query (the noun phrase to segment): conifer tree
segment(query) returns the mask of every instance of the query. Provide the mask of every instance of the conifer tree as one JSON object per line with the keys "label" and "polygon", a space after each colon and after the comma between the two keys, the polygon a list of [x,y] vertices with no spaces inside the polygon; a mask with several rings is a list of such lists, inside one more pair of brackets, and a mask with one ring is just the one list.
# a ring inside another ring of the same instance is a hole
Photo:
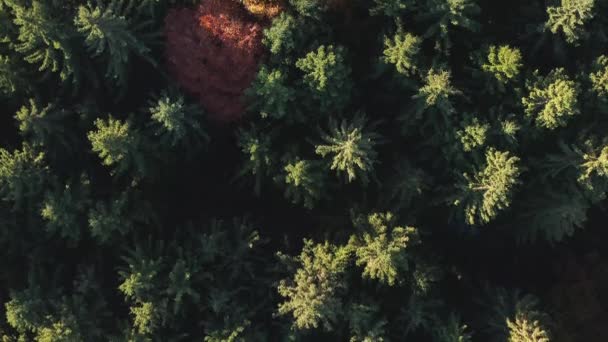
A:
{"label": "conifer tree", "polygon": [[111,242],[117,233],[120,237],[133,230],[133,223],[128,212],[128,199],[125,193],[115,198],[105,201],[97,201],[89,211],[88,216],[88,225],[92,236],[101,243]]}
{"label": "conifer tree", "polygon": [[113,167],[113,174],[119,175],[131,170],[140,175],[146,175],[146,168],[140,145],[142,141],[138,131],[132,129],[130,122],[122,122],[110,116],[106,120],[100,119],[95,120],[96,130],[88,132],[87,136],[92,145],[92,150],[97,153],[102,160],[103,165]]}
{"label": "conifer tree", "polygon": [[425,85],[420,88],[418,92],[413,98],[421,100],[421,104],[418,107],[417,114],[419,115],[428,108],[436,108],[445,115],[453,114],[454,110],[454,107],[450,99],[452,96],[461,94],[462,93],[451,85],[451,72],[444,70],[436,70],[432,69],[426,74]]}
{"label": "conifer tree", "polygon": [[595,15],[594,7],[596,0],[554,0],[557,6],[547,6],[548,21],[545,26],[554,34],[559,32],[563,34],[567,43],[576,44],[587,35],[585,28],[585,24],[589,22]]}
{"label": "conifer tree", "polygon": [[349,245],[354,251],[356,258],[356,264],[363,267],[363,278],[377,279],[380,282],[392,286],[404,278],[405,273],[409,270],[411,261],[409,249],[420,243],[418,233],[416,229],[412,227],[405,227],[397,226],[395,222],[396,219],[392,213],[376,213],[368,216],[366,220],[359,217],[358,224],[364,231],[361,237],[355,236],[351,237]]}
{"label": "conifer tree", "polygon": [[56,191],[46,192],[40,213],[42,218],[46,221],[46,230],[52,234],[57,234],[63,238],[75,243],[79,241],[81,237],[82,222],[81,218],[84,214],[89,201],[88,194],[88,188],[89,180],[83,179],[80,184],[73,185],[68,183],[63,188]]}
{"label": "conifer tree", "polygon": [[407,301],[403,306],[400,313],[400,320],[405,322],[404,323],[403,333],[408,336],[418,331],[433,331],[436,325],[437,319],[437,311],[439,308],[441,303],[434,299],[428,298],[425,296],[421,296],[415,293],[411,293]]}
{"label": "conifer tree", "polygon": [[13,48],[18,52],[23,54],[25,61],[39,66],[39,71],[58,72],[62,80],[72,79],[77,82],[78,64],[75,51],[71,41],[74,33],[70,26],[62,25],[57,19],[57,15],[47,1],[32,0],[28,6],[25,2],[14,0],[6,0],[5,3],[14,16],[13,22],[18,28],[18,40]]}
{"label": "conifer tree", "polygon": [[[130,56],[134,54],[153,62],[149,57],[150,50],[133,32],[138,28],[127,17],[129,5],[126,10],[122,8],[124,1],[111,0],[108,5],[98,2],[96,7],[90,3],[79,6],[75,22],[78,32],[85,36],[85,42],[92,56],[96,57],[105,54],[108,61],[106,76],[114,81],[120,86],[126,85]],[[139,28],[146,26],[144,22]]]}
{"label": "conifer tree", "polygon": [[328,8],[328,1],[324,0],[289,0],[289,2],[298,13],[303,16],[317,19],[321,19],[321,17]]}
{"label": "conifer tree", "polygon": [[462,324],[459,317],[452,313],[444,324],[439,324],[439,327],[435,329],[434,334],[435,338],[434,341],[441,342],[469,342],[473,341],[471,334],[467,332],[467,325]]}
{"label": "conifer tree", "polygon": [[414,5],[414,1],[410,0],[374,0],[374,5],[370,9],[370,15],[384,15],[388,17],[393,17],[397,18],[407,10]]}
{"label": "conifer tree", "polygon": [[416,58],[420,50],[420,46],[422,41],[419,37],[399,30],[395,34],[392,38],[385,37],[384,42],[384,55],[382,59],[383,62],[394,65],[397,71],[398,72],[407,76],[414,74],[418,70]]}
{"label": "conifer tree", "polygon": [[462,145],[464,151],[469,152],[481,147],[483,147],[489,134],[490,126],[489,124],[480,122],[476,116],[472,116],[464,119],[461,123],[461,129],[456,132],[456,134]]}
{"label": "conifer tree", "polygon": [[8,56],[4,56],[0,53],[0,93],[11,94],[11,95],[17,92],[25,92],[27,88],[29,88],[28,82],[26,80],[23,76],[21,69],[16,60]]}
{"label": "conifer tree", "polygon": [[516,48],[513,48],[507,45],[497,46],[492,45],[489,49],[486,63],[482,65],[482,70],[491,74],[500,82],[504,84],[519,76],[522,66],[522,56],[520,50]]}
{"label": "conifer tree", "polygon": [[590,75],[590,79],[592,84],[592,90],[601,98],[608,101],[608,55],[603,55],[597,58],[593,66],[593,70]]}
{"label": "conifer tree", "polygon": [[339,125],[333,118],[330,119],[329,128],[329,132],[322,134],[321,138],[325,144],[316,145],[315,152],[322,157],[332,156],[332,159],[330,168],[339,174],[346,173],[346,180],[349,183],[359,178],[365,185],[374,171],[374,166],[377,162],[377,153],[375,149],[376,145],[380,142],[380,136],[366,127],[366,119],[364,114],[360,113],[350,122],[343,119]]}
{"label": "conifer tree", "polygon": [[300,255],[293,260],[298,266],[292,279],[282,279],[277,289],[279,293],[285,300],[279,304],[278,311],[281,315],[291,315],[293,319],[293,326],[298,329],[308,329],[322,327],[326,330],[331,330],[344,310],[342,301],[340,297],[347,287],[344,277],[346,270],[349,252],[345,249],[328,243],[316,244],[311,240],[304,240],[304,246]]}
{"label": "conifer tree", "polygon": [[350,332],[351,336],[350,341],[355,342],[386,341],[387,330],[386,327],[388,324],[387,320],[381,317],[380,309],[377,304],[357,304],[350,305],[348,313],[348,317],[350,328]]}
{"label": "conifer tree", "polygon": [[449,53],[452,43],[449,36],[452,27],[458,27],[469,31],[476,32],[480,30],[480,24],[472,18],[474,16],[480,12],[480,8],[475,1],[469,0],[427,0],[423,2],[428,12],[423,15],[433,21],[423,37],[430,37],[437,36],[436,49],[445,53]]}
{"label": "conifer tree", "polygon": [[284,174],[278,177],[278,181],[285,187],[285,197],[295,204],[301,204],[305,207],[310,209],[314,208],[318,201],[324,196],[323,193],[325,181],[325,175],[316,161],[295,159],[286,163],[283,170]]}
{"label": "conifer tree", "polygon": [[279,56],[289,56],[297,48],[296,44],[298,37],[298,24],[295,18],[286,12],[282,12],[281,14],[272,20],[271,26],[264,30],[264,37],[262,41],[264,45],[268,48],[272,55]]}
{"label": "conifer tree", "polygon": [[547,342],[551,341],[550,335],[546,325],[549,319],[548,315],[538,309],[538,300],[531,296],[525,296],[516,303],[514,317],[509,317],[506,322],[509,330],[508,342]]}
{"label": "conifer tree", "polygon": [[149,102],[149,110],[152,121],[149,126],[153,129],[155,135],[159,137],[162,145],[173,148],[179,146],[186,148],[195,149],[200,146],[209,139],[200,122],[203,114],[199,106],[194,104],[188,104],[182,95],[174,95],[165,90],[160,96],[155,98]]}
{"label": "conifer tree", "polygon": [[20,150],[16,150],[12,153],[0,147],[0,199],[12,202],[15,208],[20,208],[23,202],[39,194],[45,184],[48,170],[44,160],[44,153],[35,151],[35,149],[28,144],[24,144]]}
{"label": "conifer tree", "polygon": [[67,147],[67,139],[65,141],[63,127],[64,123],[63,120],[67,114],[65,110],[57,109],[54,104],[48,104],[41,108],[34,99],[29,99],[29,106],[24,105],[17,113],[15,117],[19,123],[19,127],[20,133],[30,141],[35,146],[46,146],[53,139],[57,139],[62,143],[64,147]]}
{"label": "conifer tree", "polygon": [[263,177],[268,176],[270,172],[274,157],[272,156],[271,149],[271,141],[269,135],[264,135],[253,126],[247,130],[243,129],[239,130],[238,137],[238,143],[242,153],[245,155],[245,161],[238,174],[239,177],[250,175],[255,177],[254,184],[254,189],[256,194],[259,194],[261,190],[261,185]]}
{"label": "conifer tree", "polygon": [[395,174],[391,182],[387,183],[390,190],[390,197],[397,202],[397,207],[402,208],[408,208],[414,199],[428,189],[431,183],[429,175],[422,169],[414,167],[411,163],[406,160],[401,160],[395,169]]}
{"label": "conifer tree", "polygon": [[526,115],[533,120],[540,127],[550,129],[566,126],[569,118],[580,113],[578,106],[579,87],[575,81],[571,80],[564,70],[560,68],[552,71],[546,76],[540,76],[536,71],[534,75],[534,80],[527,83],[528,95],[522,99]]}
{"label": "conifer tree", "polygon": [[313,99],[318,102],[322,112],[339,111],[345,107],[350,100],[352,87],[351,70],[345,59],[346,52],[344,48],[340,46],[336,47],[332,45],[327,46],[322,45],[315,51],[310,52],[304,57],[296,61],[296,67],[304,73],[303,82]]}
{"label": "conifer tree", "polygon": [[279,69],[270,69],[263,65],[258,72],[256,78],[248,91],[248,95],[252,100],[252,109],[258,111],[263,118],[268,118],[281,119],[287,117],[293,118],[294,110],[293,105],[295,98],[295,92],[287,83],[287,74],[283,71]]}
{"label": "conifer tree", "polygon": [[521,171],[519,165],[519,158],[511,155],[509,152],[504,152],[498,151],[493,148],[489,148],[486,152],[486,162],[484,168],[473,175],[464,173],[460,183],[457,184],[459,194],[453,204],[464,208],[464,212],[467,223],[471,225],[481,225],[489,223],[497,216],[499,212],[509,207],[511,203],[511,199],[516,186],[520,183],[519,178]]}

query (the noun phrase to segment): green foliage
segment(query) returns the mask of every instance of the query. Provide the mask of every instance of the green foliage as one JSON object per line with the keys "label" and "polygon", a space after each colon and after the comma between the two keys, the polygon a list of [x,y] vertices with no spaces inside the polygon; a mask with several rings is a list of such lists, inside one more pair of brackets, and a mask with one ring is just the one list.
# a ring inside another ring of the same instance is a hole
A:
{"label": "green foliage", "polygon": [[35,151],[30,145],[24,144],[20,150],[16,150],[12,153],[0,147],[0,198],[5,201],[10,201],[14,203],[14,208],[20,208],[23,202],[39,194],[46,181],[47,173],[47,167],[44,160],[44,153]]}
{"label": "green foliage", "polygon": [[292,278],[281,280],[278,287],[278,292],[285,300],[279,304],[278,311],[282,316],[290,314],[293,318],[293,326],[298,329],[305,329],[316,328],[320,326],[327,330],[331,330],[344,308],[340,296],[347,286],[344,277],[346,270],[348,258],[348,250],[326,242],[322,244],[316,244],[311,240],[304,240],[304,246],[300,255],[294,261],[299,265]]}
{"label": "green foliage", "polygon": [[25,90],[28,86],[27,81],[23,77],[19,66],[16,60],[13,59],[8,56],[4,56],[0,54],[0,92],[3,92],[7,94],[12,94],[16,92],[21,92]]}
{"label": "green foliage", "polygon": [[339,175],[346,171],[346,178],[349,183],[359,178],[364,184],[368,182],[369,176],[373,174],[374,166],[377,162],[377,154],[375,147],[379,142],[380,136],[376,133],[366,128],[366,119],[364,115],[359,112],[351,122],[344,120],[341,121],[340,125],[334,120],[330,118],[329,128],[329,132],[322,134],[321,138],[325,144],[320,144],[315,146],[315,152],[322,157],[332,156],[331,170],[335,170]]}
{"label": "green foliage", "polygon": [[469,31],[476,32],[480,30],[480,24],[472,18],[481,11],[480,7],[472,0],[427,0],[423,2],[427,12],[425,14],[432,22],[423,37],[428,37],[437,36],[436,49],[445,53],[449,53],[452,43],[449,37],[450,31],[453,27],[464,29]]}
{"label": "green foliage", "polygon": [[416,57],[420,51],[420,47],[422,40],[418,37],[409,33],[405,33],[400,30],[391,38],[386,37],[384,40],[384,55],[382,59],[383,62],[394,65],[397,71],[402,74],[409,76],[417,71],[417,62]]}
{"label": "green foliage", "polygon": [[489,223],[497,216],[499,212],[509,207],[511,203],[511,199],[516,186],[520,183],[519,178],[521,171],[519,164],[520,158],[511,155],[511,153],[498,151],[490,147],[486,152],[486,161],[483,169],[472,175],[465,173],[457,187],[459,194],[453,203],[457,206],[463,207],[466,221],[469,225],[481,225]]}
{"label": "green foliage", "polygon": [[285,11],[272,20],[271,26],[265,29],[264,32],[263,44],[267,47],[272,54],[282,56],[288,55],[296,49],[297,31],[297,23],[295,18],[287,13]]}
{"label": "green foliage", "polygon": [[408,208],[413,200],[424,193],[429,187],[430,181],[429,177],[422,169],[414,167],[411,163],[406,160],[402,160],[396,168],[396,172],[391,183],[389,183],[390,193],[390,198],[396,201],[400,207]]}
{"label": "green foliage", "polygon": [[63,188],[56,191],[46,193],[42,205],[41,216],[46,222],[46,229],[49,233],[58,235],[73,242],[78,242],[81,237],[81,228],[82,230],[81,218],[87,207],[89,199],[88,189],[89,181],[85,179],[78,185],[66,184]]}
{"label": "green foliage", "polygon": [[401,318],[405,320],[404,333],[408,335],[420,330],[432,331],[436,324],[437,318],[436,312],[440,306],[438,301],[418,296],[419,295],[412,294],[401,310]]}
{"label": "green foliage", "polygon": [[440,324],[435,333],[435,337],[434,341],[441,342],[469,342],[473,341],[471,334],[467,332],[467,326],[462,324],[459,319],[455,314],[451,314],[448,319],[444,324]]}
{"label": "green foliage", "polygon": [[322,15],[328,8],[328,4],[326,0],[289,0],[289,2],[298,13],[303,16],[313,18],[320,19]]}
{"label": "green foliage", "polygon": [[549,17],[545,26],[553,33],[562,33],[568,43],[576,44],[582,39],[587,36],[584,25],[591,20],[595,15],[594,10],[595,0],[563,0],[559,1],[555,0],[554,2],[559,3],[559,6],[547,6],[547,13]]}
{"label": "green foliage", "polygon": [[66,111],[56,109],[56,105],[50,104],[40,108],[34,99],[29,99],[29,106],[24,106],[16,113],[15,118],[19,123],[19,130],[22,135],[29,138],[29,140],[34,146],[47,144],[51,139],[55,137],[63,141],[65,147],[66,143],[63,137],[64,132],[63,127],[63,120],[66,116]]}
{"label": "green foliage", "polygon": [[516,303],[514,317],[509,317],[506,322],[509,330],[508,342],[548,342],[551,340],[546,325],[549,319],[548,315],[538,310],[538,300],[531,296],[525,296]]}
{"label": "green foliage", "polygon": [[293,106],[295,98],[295,91],[287,85],[287,78],[285,73],[279,69],[274,69],[270,70],[266,66],[262,66],[257,75],[248,92],[249,97],[253,99],[252,108],[260,113],[263,118],[268,118],[281,119],[290,116],[287,114],[293,114]]}
{"label": "green foliage", "polygon": [[238,143],[242,153],[245,155],[246,159],[238,175],[241,177],[247,175],[255,176],[254,187],[255,193],[260,194],[262,178],[269,174],[270,168],[273,163],[273,158],[271,154],[271,141],[269,135],[264,135],[253,126],[247,130],[243,129],[239,130],[238,137]]}
{"label": "green foliage", "polygon": [[349,242],[349,246],[354,250],[356,257],[356,264],[363,267],[363,277],[377,280],[382,283],[392,286],[402,279],[404,274],[409,270],[411,257],[409,249],[420,243],[418,233],[416,229],[412,227],[402,227],[395,224],[396,219],[392,213],[378,213],[367,216],[367,222],[362,218],[359,219],[360,228],[366,232],[360,237],[353,236]]}
{"label": "green foliage", "polygon": [[307,208],[312,209],[323,195],[325,180],[325,175],[317,162],[309,160],[302,160],[296,159],[287,163],[284,167],[284,174],[277,179],[285,188],[285,197],[295,204],[302,204]]}
{"label": "green foliage", "polygon": [[87,136],[92,145],[92,149],[102,160],[103,165],[113,167],[113,174],[122,174],[132,170],[140,175],[144,175],[146,170],[142,153],[140,149],[141,139],[139,132],[131,128],[131,124],[128,121],[122,122],[110,116],[106,120],[100,119],[95,120],[96,130],[88,132]]}
{"label": "green foliage", "polygon": [[506,83],[511,80],[512,80],[518,76],[523,65],[522,60],[522,56],[520,50],[516,48],[513,48],[507,45],[499,46],[490,46],[486,63],[482,65],[482,70],[492,74],[500,83]]}
{"label": "green foliage", "polygon": [[422,100],[422,104],[418,112],[420,113],[425,110],[432,107],[436,108],[445,115],[452,114],[455,110],[450,97],[461,94],[462,93],[451,85],[451,72],[444,70],[437,71],[432,69],[426,74],[425,85],[420,88],[414,98]]}
{"label": "green foliage", "polygon": [[485,123],[481,123],[477,117],[473,116],[470,120],[464,120],[461,124],[461,129],[456,132],[457,136],[461,143],[465,152],[469,152],[476,149],[484,146],[489,132],[490,128],[489,124]]}
{"label": "green foliage", "polygon": [[408,8],[412,6],[412,0],[374,0],[374,6],[370,10],[370,15],[384,15],[388,17],[398,17],[405,12]]}
{"label": "green foliage", "polygon": [[526,115],[535,121],[536,125],[542,128],[553,129],[566,126],[569,118],[580,113],[578,106],[579,87],[576,82],[572,80],[566,75],[565,70],[560,68],[554,70],[548,75],[544,77],[535,72],[533,81],[527,83],[528,95],[522,99]]}
{"label": "green foliage", "polygon": [[132,222],[127,214],[128,207],[127,204],[128,199],[126,195],[122,194],[116,198],[111,199],[108,201],[98,201],[90,210],[88,214],[88,225],[92,236],[100,242],[103,243],[112,240],[115,234],[125,235],[127,233],[132,230]]}
{"label": "green foliage", "polygon": [[160,138],[161,144],[172,148],[180,146],[194,149],[199,146],[208,141],[209,138],[201,126],[200,121],[203,113],[198,105],[192,104],[187,104],[183,96],[170,94],[170,92],[166,91],[149,102],[149,111],[151,115],[152,122],[150,123],[155,135]]}
{"label": "green foliage", "polygon": [[296,67],[304,73],[303,82],[313,99],[318,102],[322,112],[334,111],[338,111],[344,108],[350,100],[352,87],[351,70],[345,60],[346,50],[340,46],[336,47],[332,45],[327,46],[322,45],[315,51],[310,52],[303,58],[296,61]]}
{"label": "green foliage", "polygon": [[76,80],[78,65],[71,39],[73,35],[72,29],[63,25],[57,20],[57,16],[47,2],[35,0],[28,5],[24,1],[12,0],[4,1],[14,16],[13,22],[18,28],[18,41],[14,47],[16,51],[24,55],[24,59],[29,63],[38,65],[40,71],[58,72],[62,80],[70,78]]}
{"label": "green foliage", "polygon": [[387,320],[379,317],[381,314],[380,309],[377,305],[357,304],[352,304],[348,312],[351,335],[350,342],[380,342],[387,341],[386,335],[387,335],[386,327],[388,324]]}
{"label": "green foliage", "polygon": [[599,96],[604,98],[608,98],[608,55],[603,55],[597,58],[593,66],[593,71],[590,75],[590,79],[592,83],[592,90]]}

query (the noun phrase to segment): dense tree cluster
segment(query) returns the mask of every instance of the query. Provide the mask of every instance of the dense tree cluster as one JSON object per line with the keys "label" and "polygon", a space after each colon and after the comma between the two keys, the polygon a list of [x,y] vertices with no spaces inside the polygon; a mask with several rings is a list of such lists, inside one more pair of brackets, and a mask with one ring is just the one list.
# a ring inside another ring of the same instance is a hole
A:
{"label": "dense tree cluster", "polygon": [[1,341],[308,341],[559,342],[608,340],[607,320],[608,256],[605,248],[608,177],[608,0],[495,1],[469,0],[0,0],[0,327]]}

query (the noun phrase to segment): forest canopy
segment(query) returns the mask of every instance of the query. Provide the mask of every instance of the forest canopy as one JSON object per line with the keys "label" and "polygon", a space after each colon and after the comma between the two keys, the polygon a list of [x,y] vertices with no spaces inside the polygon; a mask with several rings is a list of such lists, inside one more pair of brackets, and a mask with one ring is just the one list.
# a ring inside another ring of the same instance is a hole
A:
{"label": "forest canopy", "polygon": [[151,341],[314,341],[549,342],[608,341],[608,230],[608,0],[109,0],[0,0],[0,338],[1,342]]}

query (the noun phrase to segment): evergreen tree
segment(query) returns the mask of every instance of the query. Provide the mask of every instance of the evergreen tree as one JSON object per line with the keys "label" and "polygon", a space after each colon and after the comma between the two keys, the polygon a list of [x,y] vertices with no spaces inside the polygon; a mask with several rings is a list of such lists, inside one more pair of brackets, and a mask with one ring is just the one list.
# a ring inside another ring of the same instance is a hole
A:
{"label": "evergreen tree", "polygon": [[0,198],[5,201],[9,201],[13,203],[15,208],[20,208],[23,202],[39,194],[45,184],[48,170],[44,160],[44,153],[35,151],[30,145],[24,144],[20,150],[16,150],[12,153],[0,147]]}
{"label": "evergreen tree", "polygon": [[593,19],[595,12],[594,10],[595,0],[553,0],[559,6],[547,6],[547,13],[549,17],[545,26],[553,33],[561,32],[564,36],[567,42],[576,44],[582,39],[588,35],[584,27],[586,23]]}
{"label": "evergreen tree", "polygon": [[285,12],[284,12],[272,20],[271,26],[265,29],[264,32],[263,44],[268,48],[272,55],[279,56],[289,56],[297,47],[298,32],[297,21],[293,16]]}
{"label": "evergreen tree", "polygon": [[130,170],[134,171],[139,175],[146,175],[146,169],[145,162],[141,150],[141,145],[142,141],[138,131],[132,129],[130,122],[122,122],[109,116],[107,120],[99,119],[95,120],[96,130],[88,132],[87,136],[92,145],[93,152],[96,152],[102,160],[103,165],[113,167],[113,174],[123,174]]}
{"label": "evergreen tree", "polygon": [[323,157],[332,156],[331,170],[335,170],[339,175],[346,171],[346,179],[349,183],[359,178],[364,184],[368,182],[369,176],[373,174],[374,170],[374,166],[377,162],[377,154],[375,147],[380,141],[380,137],[377,133],[370,131],[366,128],[366,119],[364,115],[359,112],[351,122],[344,120],[341,121],[340,125],[334,120],[330,118],[329,133],[323,133],[321,137],[325,144],[316,145],[315,150],[317,154]]}
{"label": "evergreen tree", "polygon": [[499,46],[499,47],[492,45],[489,49],[486,63],[482,65],[482,70],[491,74],[500,82],[504,84],[519,76],[522,66],[523,66],[521,53],[519,49],[511,47],[507,45]]}
{"label": "evergreen tree", "polygon": [[281,119],[287,117],[293,118],[294,107],[293,106],[295,98],[295,91],[287,85],[287,74],[279,69],[270,69],[263,65],[258,72],[256,78],[248,91],[248,95],[252,100],[252,109],[259,111],[262,118],[268,118]]}
{"label": "evergreen tree", "polygon": [[243,129],[239,130],[238,137],[238,143],[242,153],[245,155],[246,159],[238,174],[239,178],[249,174],[255,177],[254,184],[254,189],[256,194],[260,194],[262,179],[270,174],[270,168],[273,164],[273,157],[271,153],[271,141],[269,135],[264,135],[253,126],[247,130]]}
{"label": "evergreen tree", "polygon": [[436,300],[420,296],[414,293],[412,293],[409,297],[408,301],[404,304],[400,314],[400,320],[404,322],[403,333],[408,336],[418,331],[433,331],[436,325],[437,319],[437,311],[441,303]]}
{"label": "evergreen tree", "polygon": [[311,240],[304,240],[304,246],[300,255],[293,260],[298,266],[292,279],[283,279],[278,286],[278,292],[285,300],[279,304],[278,310],[279,314],[284,315],[290,314],[293,318],[293,326],[298,329],[306,329],[322,327],[326,330],[331,330],[343,312],[343,304],[340,297],[348,285],[343,277],[347,267],[348,253],[347,249],[341,248],[326,242],[322,244],[316,244]]}
{"label": "evergreen tree", "polygon": [[349,246],[353,248],[356,258],[356,264],[363,267],[363,277],[377,280],[390,286],[403,279],[405,273],[410,269],[411,257],[408,250],[420,243],[418,233],[416,229],[412,227],[404,227],[396,226],[395,221],[396,219],[392,213],[376,213],[368,216],[366,222],[364,218],[359,218],[358,225],[365,231],[361,237],[353,236],[349,242]]}
{"label": "evergreen tree", "polygon": [[303,16],[317,19],[321,19],[321,17],[326,10],[327,12],[328,6],[328,1],[324,0],[289,0],[289,2],[298,13]]}
{"label": "evergreen tree", "polygon": [[325,181],[325,176],[317,162],[309,160],[294,159],[286,164],[283,169],[284,173],[276,179],[285,187],[285,197],[295,204],[300,204],[309,209],[314,208],[317,202],[324,196],[323,193]]}
{"label": "evergreen tree", "polygon": [[528,96],[522,99],[526,115],[535,121],[536,125],[543,128],[551,129],[566,126],[569,118],[580,113],[578,106],[579,87],[576,82],[570,79],[562,68],[551,71],[548,75],[544,77],[535,72],[534,76],[534,80],[527,83],[528,92]]}
{"label": "evergreen tree", "polygon": [[83,179],[80,184],[73,185],[68,183],[63,188],[56,191],[46,192],[40,213],[42,218],[46,221],[46,231],[52,234],[57,234],[61,237],[75,243],[81,239],[82,218],[89,203],[88,192],[89,180]]}
{"label": "evergreen tree", "polygon": [[548,342],[551,340],[546,325],[549,319],[548,315],[538,310],[538,300],[531,296],[525,296],[516,303],[514,317],[509,317],[506,322],[509,330],[508,342]]}
{"label": "evergreen tree", "polygon": [[313,99],[319,103],[321,112],[339,111],[345,107],[350,100],[352,87],[351,72],[350,68],[346,63],[345,58],[346,50],[342,47],[326,46],[322,45],[315,51],[310,52],[303,58],[296,61],[296,67],[304,72],[303,81]]}
{"label": "evergreen tree", "polygon": [[469,152],[484,146],[487,138],[489,134],[490,126],[489,124],[480,122],[476,116],[470,116],[464,119],[461,123],[461,129],[456,132],[456,134],[462,145],[464,151]]}
{"label": "evergreen tree", "polygon": [[437,37],[435,48],[444,53],[449,53],[452,43],[449,36],[452,27],[458,27],[469,31],[476,32],[480,30],[480,24],[475,20],[471,18],[480,12],[480,8],[473,0],[426,0],[423,3],[427,11],[422,18],[427,17],[432,23],[425,33],[423,37]]}
{"label": "evergreen tree", "polygon": [[432,69],[426,74],[425,85],[421,87],[413,98],[421,100],[421,104],[418,107],[417,114],[419,115],[428,108],[436,108],[445,115],[452,114],[455,110],[450,97],[461,94],[462,93],[451,85],[451,72],[444,70],[437,71]]}
{"label": "evergreen tree", "polygon": [[420,50],[420,46],[422,41],[419,37],[399,30],[392,38],[385,37],[384,42],[384,55],[382,59],[383,62],[394,65],[398,72],[407,76],[411,75],[417,71],[417,60],[416,58]]}
{"label": "evergreen tree", "polygon": [[48,104],[41,109],[34,99],[29,99],[29,106],[24,106],[16,113],[15,118],[19,123],[19,129],[21,134],[25,137],[35,146],[48,146],[49,141],[53,139],[58,139],[64,147],[68,147],[67,140],[63,137],[65,136],[63,128],[65,118],[67,114],[65,110],[57,109],[54,104]]}
{"label": "evergreen tree", "polygon": [[593,66],[593,70],[590,75],[590,79],[592,84],[592,90],[600,97],[608,101],[608,55],[603,55],[597,58]]}
{"label": "evergreen tree", "polygon": [[350,342],[356,342],[387,341],[386,335],[387,335],[386,326],[388,325],[388,321],[381,317],[380,309],[377,304],[354,304],[350,306],[348,314],[351,335]]}
{"label": "evergreen tree", "polygon": [[16,0],[4,0],[14,17],[13,22],[18,28],[18,41],[14,47],[16,51],[23,54],[26,62],[39,65],[39,71],[45,71],[58,72],[62,80],[71,78],[76,81],[78,72],[78,63],[75,59],[76,55],[71,40],[73,36],[73,28],[63,25],[57,20],[58,16],[48,2],[35,0],[28,2]]}
{"label": "evergreen tree", "polygon": [[0,54],[0,92],[7,94],[12,94],[18,92],[25,92],[29,86],[27,81],[23,77],[21,69],[16,60],[8,56],[4,56]]}
{"label": "evergreen tree", "polygon": [[[133,27],[133,23],[127,17],[127,10],[122,8],[124,1],[111,0],[106,7],[99,1],[95,7],[90,3],[79,6],[75,24],[79,33],[84,35],[86,44],[93,57],[100,56],[106,54],[108,61],[106,76],[114,81],[121,87],[126,85],[130,56],[134,54],[144,58],[154,64],[149,56],[150,50],[134,33],[138,26]],[[138,28],[146,27],[145,23]]]}
{"label": "evergreen tree", "polygon": [[467,332],[467,325],[463,325],[460,321],[459,317],[452,313],[444,324],[440,324],[438,328],[435,331],[435,337],[434,341],[441,342],[469,342],[473,341],[471,334]]}
{"label": "evergreen tree", "polygon": [[125,193],[115,198],[105,201],[97,201],[89,211],[88,216],[88,224],[91,235],[101,243],[105,243],[112,240],[116,234],[123,236],[128,233],[133,229],[133,223],[128,212],[128,198]]}
{"label": "evergreen tree", "polygon": [[422,169],[414,167],[411,163],[406,160],[401,160],[396,168],[396,172],[391,182],[389,182],[387,192],[390,188],[390,195],[391,199],[396,201],[398,208],[408,208],[414,199],[421,195],[424,191],[428,190],[431,183],[429,175]]}
{"label": "evergreen tree", "polygon": [[195,149],[200,146],[209,139],[209,138],[201,126],[200,120],[203,114],[199,106],[194,104],[187,104],[183,96],[179,95],[174,95],[165,90],[160,96],[155,98],[149,102],[149,110],[152,121],[149,126],[153,129],[155,135],[159,137],[162,145],[173,148],[179,146]]}
{"label": "evergreen tree", "polygon": [[519,178],[521,171],[519,165],[519,158],[511,155],[509,152],[503,152],[490,148],[486,152],[486,162],[483,170],[478,171],[472,176],[466,173],[464,173],[460,183],[457,186],[459,194],[453,204],[464,208],[464,212],[467,223],[471,225],[480,225],[489,223],[497,216],[499,212],[509,207],[511,203],[511,199],[516,186],[520,183]]}
{"label": "evergreen tree", "polygon": [[384,15],[389,17],[393,17],[397,18],[407,10],[414,5],[412,0],[374,0],[374,6],[370,10],[370,15]]}

